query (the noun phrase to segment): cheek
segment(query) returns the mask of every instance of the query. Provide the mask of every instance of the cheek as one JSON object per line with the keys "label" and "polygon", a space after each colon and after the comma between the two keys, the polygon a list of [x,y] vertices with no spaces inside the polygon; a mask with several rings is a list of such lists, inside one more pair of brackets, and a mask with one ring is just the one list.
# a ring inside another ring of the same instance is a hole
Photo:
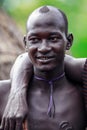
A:
{"label": "cheek", "polygon": [[28,49],[28,54],[31,60],[33,60],[35,57],[37,51],[37,47],[34,46],[30,46]]}
{"label": "cheek", "polygon": [[64,59],[65,53],[65,48],[64,44],[60,44],[60,45],[55,46],[55,54],[57,55],[57,59],[58,61],[62,61]]}
{"label": "cheek", "polygon": [[36,52],[37,48],[37,46],[31,45],[30,47],[29,45],[28,52],[31,53]]}
{"label": "cheek", "polygon": [[60,53],[65,53],[65,48],[64,44],[56,44],[58,45],[54,45],[53,47],[55,51],[55,52],[59,54]]}

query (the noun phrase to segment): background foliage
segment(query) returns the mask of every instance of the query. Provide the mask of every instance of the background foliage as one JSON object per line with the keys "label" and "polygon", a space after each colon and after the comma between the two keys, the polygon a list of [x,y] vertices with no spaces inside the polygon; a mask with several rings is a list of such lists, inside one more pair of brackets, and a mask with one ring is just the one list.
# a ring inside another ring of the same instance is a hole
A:
{"label": "background foliage", "polygon": [[25,26],[28,15],[35,9],[40,6],[45,5],[51,5],[55,6],[59,8],[65,12],[68,18],[69,24],[69,32],[72,32],[74,36],[74,40],[72,48],[70,52],[71,54],[72,55],[76,57],[87,57],[87,15],[87,0],[0,0],[0,6],[6,10],[13,19],[15,19],[16,22],[21,29],[24,34],[26,29],[26,27]]}

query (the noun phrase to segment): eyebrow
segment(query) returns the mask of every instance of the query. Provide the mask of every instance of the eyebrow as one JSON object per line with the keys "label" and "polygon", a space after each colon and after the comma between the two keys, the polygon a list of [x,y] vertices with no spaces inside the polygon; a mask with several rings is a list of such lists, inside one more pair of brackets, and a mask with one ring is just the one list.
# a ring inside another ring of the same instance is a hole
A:
{"label": "eyebrow", "polygon": [[[36,32],[34,32],[29,33],[27,36],[29,37],[33,36],[37,36],[37,37],[42,33],[38,32],[34,33]],[[55,32],[49,32],[49,36],[56,35],[61,35],[61,32],[57,31],[58,32],[53,31]],[[39,35],[39,33],[40,33],[40,34]]]}
{"label": "eyebrow", "polygon": [[60,32],[51,32],[50,35],[54,35],[61,34]]}

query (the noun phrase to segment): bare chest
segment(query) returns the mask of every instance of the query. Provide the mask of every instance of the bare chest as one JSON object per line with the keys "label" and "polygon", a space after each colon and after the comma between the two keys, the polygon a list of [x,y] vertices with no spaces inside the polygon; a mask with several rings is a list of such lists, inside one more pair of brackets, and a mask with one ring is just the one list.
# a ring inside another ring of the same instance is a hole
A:
{"label": "bare chest", "polygon": [[50,117],[48,114],[49,105],[50,101],[50,89],[45,90],[43,89],[37,88],[39,89],[30,89],[29,93],[27,94],[29,95],[28,99],[29,111],[28,115],[29,125],[29,130],[63,130],[84,130],[84,122],[85,116],[83,104],[82,98],[78,90],[74,86],[70,86],[70,87],[65,86],[63,89],[59,89],[59,88],[54,90],[53,93],[54,105],[56,107],[51,109],[52,112],[54,108],[55,110],[55,112],[54,117]]}

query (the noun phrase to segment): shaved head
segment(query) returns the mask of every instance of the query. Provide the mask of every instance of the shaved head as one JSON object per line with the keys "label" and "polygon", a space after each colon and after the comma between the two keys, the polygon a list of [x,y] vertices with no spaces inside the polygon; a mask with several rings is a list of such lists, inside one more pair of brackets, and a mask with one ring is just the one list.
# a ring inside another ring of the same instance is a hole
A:
{"label": "shaved head", "polygon": [[65,33],[67,36],[68,28],[68,21],[66,16],[63,11],[60,11],[62,10],[55,8],[57,7],[49,6],[43,6],[41,7],[40,7],[33,11],[29,17],[27,21],[27,32],[28,32],[30,25],[31,27],[30,22],[31,24],[33,19],[33,21],[39,19],[40,21],[40,19],[43,15],[43,21],[45,17],[46,18],[48,19],[49,17],[49,20],[51,16],[53,21],[55,20],[55,22],[61,21],[60,24],[60,26],[64,25],[65,27]]}

